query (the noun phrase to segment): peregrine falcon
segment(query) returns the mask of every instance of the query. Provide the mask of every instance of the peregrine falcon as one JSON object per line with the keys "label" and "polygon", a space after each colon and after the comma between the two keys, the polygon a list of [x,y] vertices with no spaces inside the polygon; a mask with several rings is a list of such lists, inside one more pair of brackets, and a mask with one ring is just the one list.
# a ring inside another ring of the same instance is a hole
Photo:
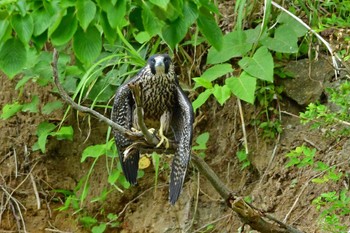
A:
{"label": "peregrine falcon", "polygon": [[[128,129],[139,129],[137,122],[136,106],[130,86],[136,84],[141,88],[141,93],[140,97],[143,109],[144,122],[148,129],[152,128],[159,130],[161,144],[164,140],[168,143],[167,137],[173,137],[176,144],[171,170],[169,192],[169,200],[171,204],[175,204],[179,197],[183,184],[188,164],[190,159],[192,138],[193,110],[191,103],[188,98],[184,93],[179,84],[174,70],[174,66],[168,54],[156,54],[149,58],[146,66],[141,69],[137,75],[124,84],[119,87],[116,93],[111,117],[113,121]],[[133,141],[118,131],[114,130],[115,141],[117,146],[121,165],[125,176],[128,182],[132,184],[136,184],[138,165],[140,154],[139,149],[132,147]]]}

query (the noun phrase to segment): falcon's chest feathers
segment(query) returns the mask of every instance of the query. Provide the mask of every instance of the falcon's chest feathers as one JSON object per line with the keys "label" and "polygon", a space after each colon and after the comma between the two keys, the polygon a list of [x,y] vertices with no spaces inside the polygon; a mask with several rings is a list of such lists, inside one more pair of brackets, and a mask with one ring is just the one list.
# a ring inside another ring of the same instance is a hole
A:
{"label": "falcon's chest feathers", "polygon": [[136,82],[141,84],[141,100],[143,105],[144,115],[144,119],[147,126],[154,128],[158,128],[160,119],[164,112],[169,112],[171,116],[173,109],[175,100],[176,84],[174,68],[169,57],[167,56],[157,56],[149,58],[148,64],[141,73],[140,78]]}

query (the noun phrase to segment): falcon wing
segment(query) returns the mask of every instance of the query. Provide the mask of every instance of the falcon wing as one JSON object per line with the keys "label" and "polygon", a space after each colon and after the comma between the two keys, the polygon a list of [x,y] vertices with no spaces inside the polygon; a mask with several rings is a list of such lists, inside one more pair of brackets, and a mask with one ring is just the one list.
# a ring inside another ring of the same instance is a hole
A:
{"label": "falcon wing", "polygon": [[169,189],[170,195],[170,203],[174,205],[178,198],[180,194],[183,185],[186,172],[188,164],[190,160],[191,149],[192,141],[192,134],[193,114],[193,110],[192,105],[188,98],[182,90],[177,82],[176,88],[175,99],[175,105],[173,111],[172,119],[170,124],[174,133],[177,146],[176,150],[175,150],[170,178],[170,185]]}
{"label": "falcon wing", "polygon": [[[133,121],[133,110],[134,102],[131,91],[128,86],[129,83],[135,79],[135,78],[119,87],[117,91],[115,96],[111,118],[115,122],[127,129],[131,129]],[[114,135],[117,148],[122,169],[126,178],[128,182],[132,184],[136,184],[137,175],[139,158],[139,151],[135,149],[130,150],[126,158],[124,156],[124,152],[128,146],[132,145],[132,141],[116,130],[113,130]]]}

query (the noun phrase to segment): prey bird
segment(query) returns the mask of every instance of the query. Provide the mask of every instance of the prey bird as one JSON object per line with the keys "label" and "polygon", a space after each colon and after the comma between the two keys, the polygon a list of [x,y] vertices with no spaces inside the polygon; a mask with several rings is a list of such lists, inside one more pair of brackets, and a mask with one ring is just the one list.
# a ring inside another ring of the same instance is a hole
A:
{"label": "prey bird", "polygon": [[[111,117],[113,121],[130,130],[134,129],[139,130],[135,100],[130,87],[135,84],[140,87],[140,98],[142,105],[144,122],[148,129],[152,128],[158,130],[158,135],[160,142],[157,146],[165,142],[167,148],[169,145],[168,137],[173,137],[175,144],[175,149],[173,161],[171,167],[169,194],[169,200],[171,204],[175,204],[179,197],[183,184],[188,164],[190,160],[192,138],[193,110],[191,103],[181,88],[174,70],[174,66],[168,54],[156,54],[149,58],[146,66],[141,69],[137,75],[119,87],[116,93]],[[140,152],[137,146],[133,146],[135,142],[131,139],[118,131],[113,131],[118,151],[121,165],[125,176],[128,182],[134,185],[137,183],[138,164],[140,156]]]}

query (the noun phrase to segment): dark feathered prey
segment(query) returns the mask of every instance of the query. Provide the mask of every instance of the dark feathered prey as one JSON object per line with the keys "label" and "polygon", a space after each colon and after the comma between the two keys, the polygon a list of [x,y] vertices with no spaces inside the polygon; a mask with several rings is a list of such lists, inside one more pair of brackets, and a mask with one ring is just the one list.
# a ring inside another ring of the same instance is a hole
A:
{"label": "dark feathered prey", "polygon": [[[193,113],[192,105],[180,87],[174,70],[174,66],[168,54],[152,55],[148,60],[147,65],[133,78],[118,88],[115,98],[113,107],[112,116],[113,121],[128,129],[134,128],[138,129],[137,118],[135,110],[135,104],[129,84],[138,84],[141,88],[141,100],[144,112],[144,121],[148,129],[153,128],[159,131],[160,139],[167,141],[164,136],[174,138],[176,145],[174,156],[171,168],[169,195],[170,204],[174,204],[178,200],[183,184],[188,164],[190,159],[192,135]],[[114,131],[115,139],[123,171],[127,180],[132,184],[136,184],[137,180],[138,162],[140,157],[139,150],[131,146],[133,142],[118,131]]]}

